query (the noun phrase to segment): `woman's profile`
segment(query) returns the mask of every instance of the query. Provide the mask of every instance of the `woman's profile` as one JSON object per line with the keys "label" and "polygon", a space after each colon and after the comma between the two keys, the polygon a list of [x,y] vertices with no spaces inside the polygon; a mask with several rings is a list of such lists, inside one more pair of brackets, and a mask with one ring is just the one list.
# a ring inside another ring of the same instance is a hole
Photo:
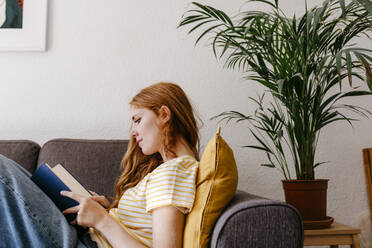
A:
{"label": "woman's profile", "polygon": [[[121,162],[123,171],[117,181],[115,201],[111,203],[103,196],[95,194],[91,197],[86,197],[65,191],[61,192],[63,196],[71,198],[79,202],[77,206],[64,210],[62,214],[39,188],[30,181],[30,174],[13,161],[0,155],[0,206],[2,210],[0,222],[0,246],[9,247],[170,247],[182,247],[183,232],[185,215],[192,209],[195,197],[195,182],[199,161],[199,140],[198,127],[193,109],[185,93],[178,85],[171,83],[157,83],[143,89],[131,99],[130,106],[132,120],[128,149]],[[68,223],[63,214],[77,213],[77,217],[72,223]],[[75,226],[89,227],[83,235],[78,237]]]}

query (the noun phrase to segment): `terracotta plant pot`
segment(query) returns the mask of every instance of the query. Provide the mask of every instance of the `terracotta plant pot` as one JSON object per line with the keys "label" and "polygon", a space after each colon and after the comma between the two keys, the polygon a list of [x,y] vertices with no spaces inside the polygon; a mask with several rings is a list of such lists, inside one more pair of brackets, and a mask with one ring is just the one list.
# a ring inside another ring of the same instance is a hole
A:
{"label": "terracotta plant pot", "polygon": [[286,202],[291,205],[295,207],[300,213],[304,221],[314,221],[323,220],[327,219],[327,195],[328,179],[318,179],[316,180],[282,180],[285,197]]}

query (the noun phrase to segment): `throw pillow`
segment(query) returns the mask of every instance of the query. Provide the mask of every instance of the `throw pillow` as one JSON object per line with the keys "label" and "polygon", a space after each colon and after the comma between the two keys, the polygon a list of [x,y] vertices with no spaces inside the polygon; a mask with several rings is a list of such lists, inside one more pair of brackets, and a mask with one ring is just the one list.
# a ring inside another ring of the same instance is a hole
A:
{"label": "throw pillow", "polygon": [[214,137],[210,140],[203,153],[200,162],[196,182],[196,195],[193,208],[186,218],[183,243],[183,248],[203,248],[208,246],[213,226],[224,209],[234,196],[238,181],[238,175],[235,161],[232,150],[220,135],[220,127]]}

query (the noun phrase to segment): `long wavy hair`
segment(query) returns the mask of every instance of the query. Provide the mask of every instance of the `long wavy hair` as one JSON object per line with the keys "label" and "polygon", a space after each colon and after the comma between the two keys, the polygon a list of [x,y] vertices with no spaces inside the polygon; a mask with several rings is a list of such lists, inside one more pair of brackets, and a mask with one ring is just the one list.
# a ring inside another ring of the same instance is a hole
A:
{"label": "long wavy hair", "polygon": [[[196,159],[199,160],[199,153],[200,145],[198,124],[196,120],[193,108],[189,100],[183,90],[178,85],[171,83],[161,82],[152,85],[143,89],[130,101],[130,105],[140,108],[146,108],[153,111],[159,117],[159,111],[162,106],[166,106],[170,109],[171,115],[170,120],[162,127],[162,141],[166,152],[171,154],[177,156],[173,149],[180,138],[184,140],[192,151]],[[136,185],[149,173],[164,162],[159,152],[151,155],[144,155],[134,137],[131,135],[127,151],[122,160],[120,165],[123,172],[117,181],[115,190],[116,194],[115,199],[110,208],[116,208],[124,192],[128,189]]]}

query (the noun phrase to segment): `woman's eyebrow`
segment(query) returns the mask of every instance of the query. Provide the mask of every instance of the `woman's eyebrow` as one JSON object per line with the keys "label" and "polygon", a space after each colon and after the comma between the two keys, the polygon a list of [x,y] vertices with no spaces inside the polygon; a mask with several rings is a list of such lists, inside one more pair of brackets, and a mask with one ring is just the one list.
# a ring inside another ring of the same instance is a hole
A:
{"label": "woman's eyebrow", "polygon": [[133,114],[132,119],[133,120],[135,120],[137,118],[139,118],[137,117],[143,113],[143,111],[141,110],[139,110]]}

